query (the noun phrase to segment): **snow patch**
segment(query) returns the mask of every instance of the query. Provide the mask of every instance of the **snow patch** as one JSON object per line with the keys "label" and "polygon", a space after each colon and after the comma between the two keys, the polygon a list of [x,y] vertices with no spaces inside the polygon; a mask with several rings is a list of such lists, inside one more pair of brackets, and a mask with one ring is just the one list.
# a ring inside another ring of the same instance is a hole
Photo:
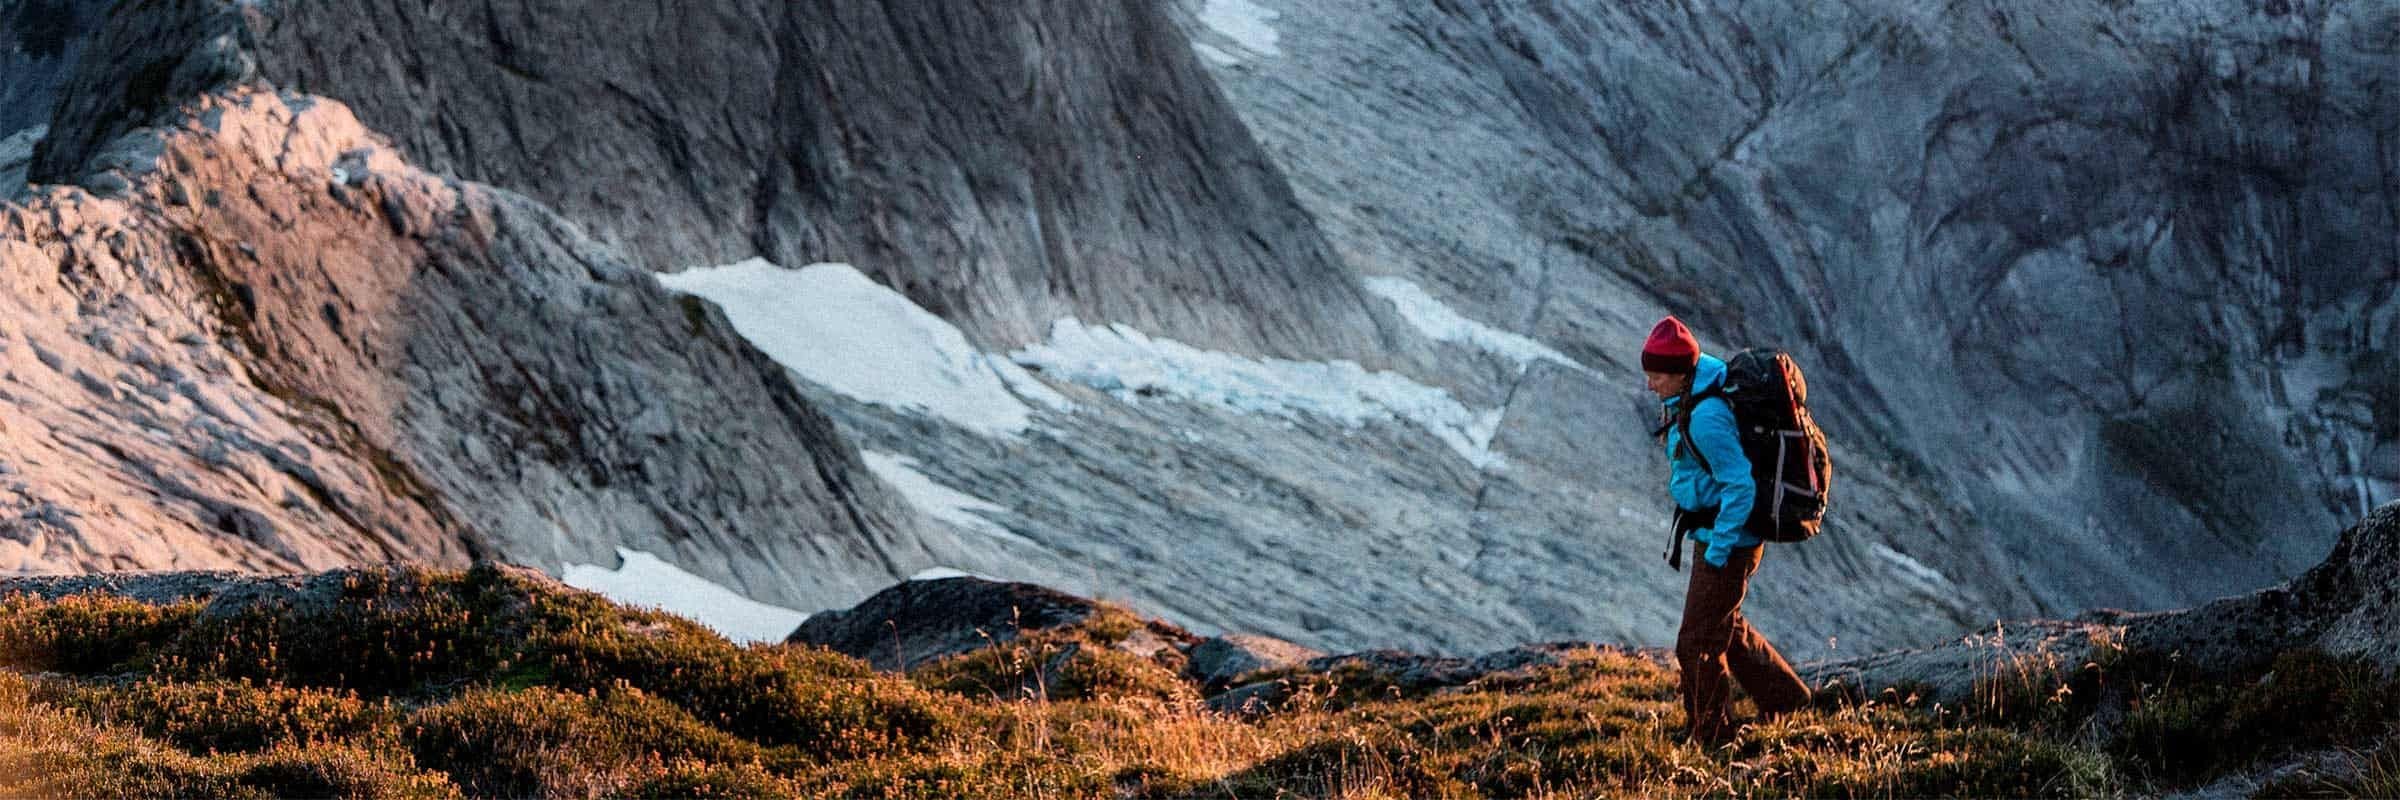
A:
{"label": "snow patch", "polygon": [[981,514],[1004,512],[1005,508],[935,481],[918,470],[912,460],[896,454],[862,449],[862,455],[870,471],[900,493],[913,505],[928,516],[968,529],[1015,543],[1036,547],[1041,546],[1032,540],[1009,531]]}
{"label": "snow patch", "polygon": [[1496,328],[1466,317],[1430,295],[1415,283],[1398,277],[1382,276],[1366,279],[1365,286],[1369,291],[1393,303],[1405,319],[1427,337],[1438,341],[1474,347],[1516,362],[1522,368],[1538,361],[1551,361],[1579,370],[1585,369],[1569,357],[1531,338]]}
{"label": "snow patch", "polygon": [[1108,392],[1124,402],[1138,403],[1143,396],[1162,395],[1290,420],[1310,416],[1331,419],[1354,429],[1370,421],[1405,419],[1427,430],[1479,468],[1502,467],[1502,459],[1489,447],[1501,418],[1500,410],[1470,410],[1441,388],[1422,385],[1393,372],[1371,372],[1351,361],[1301,362],[1201,350],[1175,341],[1153,338],[1121,324],[1090,328],[1071,318],[1054,322],[1048,341],[1011,354],[1020,365],[1039,368],[1051,376]]}
{"label": "snow patch", "polygon": [[1015,435],[1031,427],[1031,401],[1068,411],[1073,405],[1008,360],[991,357],[974,348],[959,329],[846,264],[823,263],[792,270],[755,258],[732,264],[657,276],[663,287],[717,302],[738,332],[765,353],[805,379],[868,403],[926,412],[987,435]]}
{"label": "snow patch", "polygon": [[1949,590],[1954,586],[1942,573],[1880,542],[1870,544],[1873,554],[1897,567],[1906,575],[1914,579],[1920,588],[1937,593]]}
{"label": "snow patch", "polygon": [[1206,43],[1194,43],[1193,47],[1196,53],[1209,61],[1221,66],[1230,66],[1240,63],[1240,58],[1222,49]]}
{"label": "snow patch", "polygon": [[1246,0],[1206,0],[1198,15],[1201,22],[1217,33],[1231,40],[1242,48],[1263,56],[1280,56],[1278,46],[1279,34],[1270,23],[1281,15],[1277,12]]}
{"label": "snow patch", "polygon": [[595,565],[567,564],[561,576],[562,583],[599,594],[621,604],[654,609],[689,618],[738,643],[783,641],[809,614],[754,601],[732,590],[681,569],[647,553],[621,548],[616,549],[623,565],[615,569]]}
{"label": "snow patch", "polygon": [[909,581],[926,581],[960,577],[970,577],[993,582],[1006,582],[1001,579],[979,573],[975,573],[949,567],[937,566],[922,570],[910,576]]}

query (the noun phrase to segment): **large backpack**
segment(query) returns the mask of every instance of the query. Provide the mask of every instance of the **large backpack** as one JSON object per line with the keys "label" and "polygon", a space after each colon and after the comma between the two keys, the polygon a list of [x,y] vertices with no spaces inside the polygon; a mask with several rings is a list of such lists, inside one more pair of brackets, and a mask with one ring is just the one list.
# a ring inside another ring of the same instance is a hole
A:
{"label": "large backpack", "polygon": [[[1722,384],[1694,395],[1686,404],[1687,409],[1710,397],[1722,397],[1732,410],[1743,452],[1751,464],[1757,495],[1745,528],[1768,542],[1800,542],[1819,534],[1830,499],[1832,472],[1824,435],[1808,413],[1806,384],[1800,369],[1785,351],[1772,348],[1750,348],[1730,358]],[[1689,413],[1679,415],[1685,439],[1689,441]]]}

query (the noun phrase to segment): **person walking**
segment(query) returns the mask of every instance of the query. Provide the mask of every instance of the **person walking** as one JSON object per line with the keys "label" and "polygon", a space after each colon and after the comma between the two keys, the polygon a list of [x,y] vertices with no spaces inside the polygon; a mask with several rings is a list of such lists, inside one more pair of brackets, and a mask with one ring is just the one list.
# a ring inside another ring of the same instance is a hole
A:
{"label": "person walking", "polygon": [[1695,337],[1679,319],[1670,315],[1656,324],[1643,346],[1640,359],[1649,389],[1662,400],[1660,435],[1670,461],[1669,491],[1676,508],[1668,561],[1679,568],[1683,538],[1691,538],[1694,560],[1676,646],[1681,695],[1691,740],[1708,744],[1723,743],[1733,735],[1729,678],[1754,699],[1763,717],[1771,718],[1806,706],[1811,692],[1774,646],[1740,612],[1750,578],[1759,567],[1764,541],[1746,529],[1756,492],[1750,461],[1743,453],[1731,406],[1719,391],[1727,369],[1724,361],[1701,352]]}

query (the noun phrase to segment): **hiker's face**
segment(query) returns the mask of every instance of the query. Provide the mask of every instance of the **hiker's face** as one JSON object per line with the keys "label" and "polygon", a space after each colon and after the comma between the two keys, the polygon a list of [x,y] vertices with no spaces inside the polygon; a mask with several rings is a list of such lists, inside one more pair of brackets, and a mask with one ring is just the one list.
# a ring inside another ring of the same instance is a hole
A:
{"label": "hiker's face", "polygon": [[1655,394],[1663,399],[1681,394],[1689,387],[1693,376],[1689,374],[1653,372],[1645,371],[1647,387]]}

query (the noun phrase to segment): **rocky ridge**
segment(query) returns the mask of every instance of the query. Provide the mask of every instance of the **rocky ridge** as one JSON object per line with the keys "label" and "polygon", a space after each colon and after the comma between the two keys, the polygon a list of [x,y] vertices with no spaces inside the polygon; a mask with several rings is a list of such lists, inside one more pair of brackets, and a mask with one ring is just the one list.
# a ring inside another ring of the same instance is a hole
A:
{"label": "rocky ridge", "polygon": [[[929,564],[911,511],[888,496],[785,378],[705,306],[677,300],[639,270],[519,195],[416,171],[336,102],[249,87],[204,95],[117,139],[93,162],[92,189],[50,186],[0,213],[0,247],[17,305],[9,324],[11,534],[12,568],[309,570],[390,560],[458,564],[478,555],[540,565],[612,562],[617,545],[673,554],[693,570],[794,605],[854,595]],[[761,409],[757,415],[692,425],[727,404]],[[759,463],[804,465],[761,473]]]}

